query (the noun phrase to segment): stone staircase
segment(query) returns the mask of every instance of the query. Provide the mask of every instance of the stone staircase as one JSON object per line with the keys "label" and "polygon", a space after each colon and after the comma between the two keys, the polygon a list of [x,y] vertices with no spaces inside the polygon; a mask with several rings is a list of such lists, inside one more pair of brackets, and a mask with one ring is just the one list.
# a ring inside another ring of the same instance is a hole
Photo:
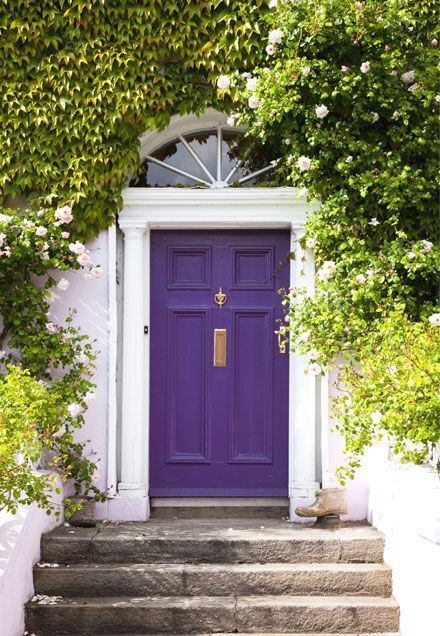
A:
{"label": "stone staircase", "polygon": [[154,519],[144,524],[104,524],[96,528],[60,527],[43,537],[41,561],[34,569],[35,593],[38,597],[26,605],[27,632],[40,636],[57,636],[63,634],[99,635],[152,634],[267,633],[316,634],[395,634],[399,627],[399,609],[391,594],[391,572],[383,562],[383,540],[381,534],[366,525],[354,525],[331,530],[299,527],[284,521],[272,519],[214,519],[180,520]]}

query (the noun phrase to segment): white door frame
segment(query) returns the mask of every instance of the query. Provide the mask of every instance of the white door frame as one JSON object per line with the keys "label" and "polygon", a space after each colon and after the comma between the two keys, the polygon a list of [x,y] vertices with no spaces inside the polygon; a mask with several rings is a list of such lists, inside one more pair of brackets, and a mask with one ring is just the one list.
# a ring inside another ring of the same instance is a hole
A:
{"label": "white door frame", "polygon": [[[190,189],[168,188],[161,189],[127,188],[123,197],[124,205],[118,223],[124,235],[124,279],[123,321],[121,481],[117,487],[120,499],[139,500],[139,513],[135,513],[135,501],[130,501],[133,517],[148,518],[149,460],[149,337],[143,329],[149,326],[150,306],[150,229],[265,229],[288,228],[291,233],[291,250],[296,256],[291,261],[290,281],[293,287],[306,287],[312,295],[314,287],[314,264],[311,252],[302,249],[299,240],[304,234],[303,229],[309,207],[304,200],[298,198],[294,188]],[[316,480],[316,377],[304,373],[308,361],[296,354],[291,354],[289,368],[289,468],[288,489],[291,506],[291,518],[295,518],[294,511],[296,506],[310,501],[319,485]]]}

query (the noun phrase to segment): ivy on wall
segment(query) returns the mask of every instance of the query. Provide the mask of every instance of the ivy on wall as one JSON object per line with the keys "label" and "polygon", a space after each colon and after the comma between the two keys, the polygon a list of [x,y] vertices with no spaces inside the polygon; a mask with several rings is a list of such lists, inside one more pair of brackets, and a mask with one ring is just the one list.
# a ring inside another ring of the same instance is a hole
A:
{"label": "ivy on wall", "polygon": [[245,59],[247,64],[254,64],[261,53],[262,45],[259,24],[268,8],[266,0],[165,0],[56,0],[49,2],[38,0],[1,0],[0,5],[0,148],[0,203],[19,195],[37,207],[55,207],[67,204],[74,206],[76,232],[86,239],[112,223],[121,202],[120,196],[128,174],[136,169],[138,162],[138,136],[147,129],[165,127],[173,113],[201,112],[208,106],[220,105],[214,86],[217,75],[235,68]]}

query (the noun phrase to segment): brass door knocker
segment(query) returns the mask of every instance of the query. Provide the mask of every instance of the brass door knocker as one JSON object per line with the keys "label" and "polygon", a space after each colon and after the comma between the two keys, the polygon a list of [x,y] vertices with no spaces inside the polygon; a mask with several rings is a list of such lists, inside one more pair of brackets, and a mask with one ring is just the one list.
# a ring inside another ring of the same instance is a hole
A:
{"label": "brass door knocker", "polygon": [[219,287],[219,292],[214,295],[214,299],[220,308],[224,305],[227,299],[227,295],[223,292],[221,287]]}

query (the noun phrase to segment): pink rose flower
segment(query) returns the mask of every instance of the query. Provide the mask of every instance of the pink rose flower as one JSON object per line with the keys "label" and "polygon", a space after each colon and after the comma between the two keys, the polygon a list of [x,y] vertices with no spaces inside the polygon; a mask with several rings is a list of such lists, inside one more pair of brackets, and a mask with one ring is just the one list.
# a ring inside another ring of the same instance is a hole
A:
{"label": "pink rose flower", "polygon": [[62,223],[70,223],[73,219],[72,211],[70,207],[68,206],[64,206],[59,208],[55,211],[55,218],[59,219]]}
{"label": "pink rose flower", "polygon": [[40,226],[36,228],[36,234],[38,237],[42,237],[46,236],[47,232],[48,231],[46,227],[42,226]]}
{"label": "pink rose flower", "polygon": [[297,162],[297,165],[300,171],[303,172],[309,170],[311,166],[311,159],[307,157],[303,156],[300,156]]}
{"label": "pink rose flower", "polygon": [[80,265],[84,267],[88,265],[90,265],[91,261],[89,254],[86,252],[82,253],[77,256],[77,261]]}

